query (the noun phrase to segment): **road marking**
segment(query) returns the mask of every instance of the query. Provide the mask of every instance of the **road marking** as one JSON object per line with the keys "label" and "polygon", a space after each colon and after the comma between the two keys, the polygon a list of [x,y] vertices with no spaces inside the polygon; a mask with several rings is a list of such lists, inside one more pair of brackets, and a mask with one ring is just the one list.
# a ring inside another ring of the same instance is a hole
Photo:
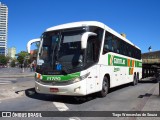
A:
{"label": "road marking", "polygon": [[80,118],[76,117],[73,117],[69,118],[69,120],[82,120]]}
{"label": "road marking", "polygon": [[[69,109],[64,103],[58,102],[53,102],[53,103],[59,111],[68,111]],[[70,117],[69,120],[82,120],[80,118],[76,117]]]}
{"label": "road marking", "polygon": [[11,82],[12,81],[8,81],[4,80],[5,81],[0,80],[0,86],[2,83],[2,85],[6,84],[10,84]]}
{"label": "road marking", "polygon": [[63,103],[59,102],[53,102],[53,103],[59,111],[66,111],[70,109]]}
{"label": "road marking", "polygon": [[17,78],[0,78],[0,85],[8,84],[12,83],[13,80],[17,80]]}

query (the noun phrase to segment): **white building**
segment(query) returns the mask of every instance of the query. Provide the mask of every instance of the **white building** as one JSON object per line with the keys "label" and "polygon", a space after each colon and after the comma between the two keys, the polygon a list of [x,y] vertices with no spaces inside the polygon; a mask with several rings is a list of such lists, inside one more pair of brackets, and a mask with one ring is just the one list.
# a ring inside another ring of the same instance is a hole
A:
{"label": "white building", "polygon": [[0,2],[0,54],[2,54],[6,56],[7,54],[7,41],[8,27],[8,7]]}
{"label": "white building", "polygon": [[8,48],[8,56],[14,59],[15,57],[16,59],[15,53],[16,55],[16,48],[14,47],[10,47],[12,48]]}

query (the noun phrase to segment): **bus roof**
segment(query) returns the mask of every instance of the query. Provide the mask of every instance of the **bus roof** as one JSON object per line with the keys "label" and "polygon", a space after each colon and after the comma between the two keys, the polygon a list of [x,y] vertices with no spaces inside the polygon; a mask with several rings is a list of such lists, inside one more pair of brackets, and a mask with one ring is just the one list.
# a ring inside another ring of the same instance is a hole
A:
{"label": "bus roof", "polygon": [[47,30],[46,28],[46,32],[51,31],[64,29],[77,27],[90,26],[96,26],[102,28],[116,36],[121,39],[134,46],[139,49],[141,49],[135,45],[130,41],[124,37],[122,36],[118,33],[103,23],[96,21],[81,21],[79,22],[75,22],[63,24],[48,28]]}

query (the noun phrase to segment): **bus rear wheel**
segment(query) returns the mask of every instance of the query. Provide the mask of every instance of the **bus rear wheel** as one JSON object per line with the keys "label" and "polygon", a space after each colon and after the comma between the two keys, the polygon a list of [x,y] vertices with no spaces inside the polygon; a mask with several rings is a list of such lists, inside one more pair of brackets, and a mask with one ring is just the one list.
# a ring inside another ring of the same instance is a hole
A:
{"label": "bus rear wheel", "polygon": [[102,89],[99,93],[100,98],[101,97],[105,97],[108,93],[109,89],[109,82],[107,77],[105,76],[104,76],[102,85]]}
{"label": "bus rear wheel", "polygon": [[138,82],[136,74],[134,74],[132,85],[133,86],[137,85],[138,83]]}

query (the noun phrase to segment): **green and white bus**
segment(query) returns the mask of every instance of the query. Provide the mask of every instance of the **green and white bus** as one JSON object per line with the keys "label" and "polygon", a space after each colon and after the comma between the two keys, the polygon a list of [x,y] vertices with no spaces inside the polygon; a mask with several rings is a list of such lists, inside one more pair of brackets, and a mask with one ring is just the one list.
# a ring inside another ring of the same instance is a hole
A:
{"label": "green and white bus", "polygon": [[78,22],[64,24],[56,26],[49,28],[42,34],[41,38],[35,39],[29,41],[27,47],[30,52],[30,46],[33,42],[40,41],[39,51],[37,57],[37,65],[35,75],[35,89],[37,93],[63,95],[82,96],[97,92],[101,97],[105,97],[107,94],[109,89],[123,84],[130,83],[137,85],[138,81],[142,76],[142,69],[141,50],[135,45],[124,37],[119,34],[104,24],[100,22],[94,21],[84,21]]}

